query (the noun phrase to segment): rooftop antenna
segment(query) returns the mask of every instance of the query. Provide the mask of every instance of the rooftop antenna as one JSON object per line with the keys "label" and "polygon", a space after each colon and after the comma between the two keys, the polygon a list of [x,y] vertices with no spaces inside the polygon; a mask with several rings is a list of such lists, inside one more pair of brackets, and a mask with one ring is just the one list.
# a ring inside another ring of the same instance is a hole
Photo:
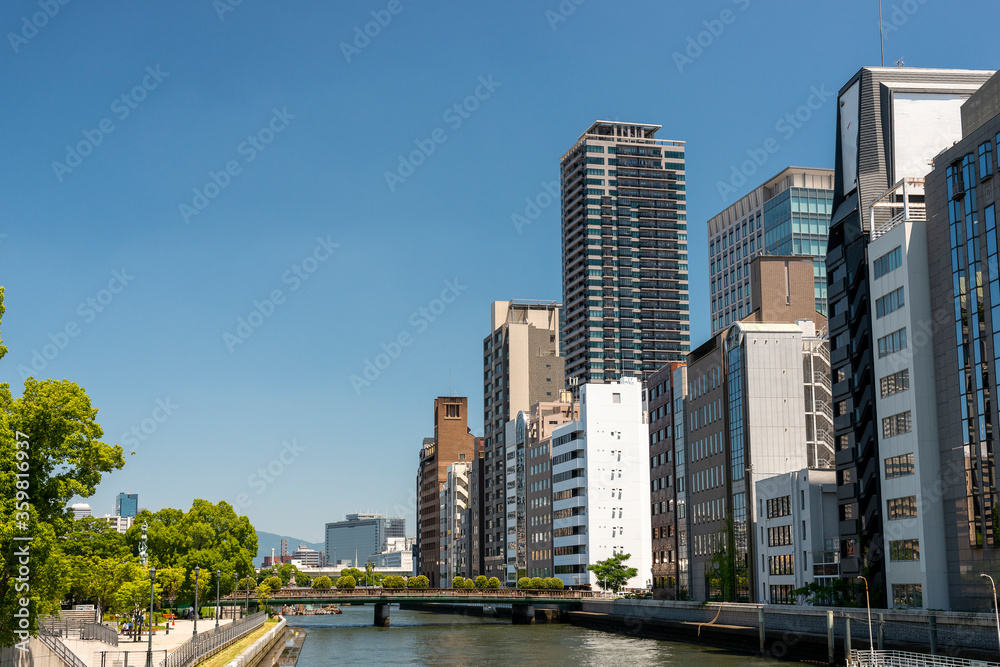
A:
{"label": "rooftop antenna", "polygon": [[904,60],[905,59],[901,58],[894,63],[897,68],[905,67],[904,66]]}
{"label": "rooftop antenna", "polygon": [[883,37],[882,14],[882,5],[881,0],[879,0],[879,17],[880,39],[880,54],[881,66],[884,67],[884,41]]}

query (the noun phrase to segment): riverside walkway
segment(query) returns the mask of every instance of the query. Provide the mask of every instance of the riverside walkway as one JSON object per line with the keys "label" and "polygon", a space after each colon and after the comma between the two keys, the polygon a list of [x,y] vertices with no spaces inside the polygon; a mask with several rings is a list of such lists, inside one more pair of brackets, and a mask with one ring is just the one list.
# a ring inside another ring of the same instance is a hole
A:
{"label": "riverside walkway", "polygon": [[[137,661],[141,652],[144,656],[148,646],[148,633],[144,631],[140,641],[133,641],[124,635],[119,635],[117,647],[100,641],[62,638],[62,643],[80,659],[88,667],[101,667],[101,652],[125,653],[135,654]],[[158,652],[168,653],[193,636],[194,620],[176,620],[168,633],[161,629],[154,632],[152,646],[155,655],[162,655]],[[198,624],[199,635],[215,628],[215,619],[199,619]],[[220,618],[220,627],[230,624],[233,620]]]}

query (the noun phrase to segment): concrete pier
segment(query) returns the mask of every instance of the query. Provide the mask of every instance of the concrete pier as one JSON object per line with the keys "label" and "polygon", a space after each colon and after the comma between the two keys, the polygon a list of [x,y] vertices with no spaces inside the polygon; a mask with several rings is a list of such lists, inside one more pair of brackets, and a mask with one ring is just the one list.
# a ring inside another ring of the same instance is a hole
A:
{"label": "concrete pier", "polygon": [[384,604],[375,604],[374,625],[376,627],[390,627],[390,605],[386,603]]}
{"label": "concrete pier", "polygon": [[513,604],[511,608],[512,610],[512,624],[535,624],[535,610],[533,605],[523,604]]}

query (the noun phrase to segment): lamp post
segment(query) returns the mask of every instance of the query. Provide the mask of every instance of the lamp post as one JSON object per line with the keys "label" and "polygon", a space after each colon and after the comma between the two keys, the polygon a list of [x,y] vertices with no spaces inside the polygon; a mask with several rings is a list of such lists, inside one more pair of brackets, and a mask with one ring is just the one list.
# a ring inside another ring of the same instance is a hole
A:
{"label": "lamp post", "polygon": [[217,582],[217,590],[215,616],[215,628],[218,629],[219,625],[219,617],[221,610],[221,601],[219,596],[220,576],[220,571],[218,568],[215,573]]}
{"label": "lamp post", "polygon": [[198,583],[200,571],[200,566],[195,566],[195,598],[193,614],[194,621],[193,630],[193,637],[197,637],[198,603]]}
{"label": "lamp post", "polygon": [[868,624],[870,644],[870,651],[872,658],[872,664],[874,664],[874,646],[872,628],[871,613],[869,592],[869,588],[867,580],[864,576],[858,574],[857,579],[861,579],[865,583],[866,597],[866,603],[868,619]]}
{"label": "lamp post", "polygon": [[153,625],[153,610],[154,594],[155,568],[150,568],[149,577],[150,575],[150,608],[149,617],[148,640],[146,667],[152,667],[152,647]]}
{"label": "lamp post", "polygon": [[997,620],[998,643],[1000,643],[1000,608],[997,603],[997,595],[995,583],[993,577],[987,574],[981,574],[981,578],[985,578],[990,579],[993,590],[996,620]]}

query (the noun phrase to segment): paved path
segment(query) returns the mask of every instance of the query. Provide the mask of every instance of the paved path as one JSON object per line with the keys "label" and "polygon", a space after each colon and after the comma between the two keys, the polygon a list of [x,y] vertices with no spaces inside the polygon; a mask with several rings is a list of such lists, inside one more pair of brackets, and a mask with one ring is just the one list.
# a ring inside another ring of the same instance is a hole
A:
{"label": "paved path", "polygon": [[[146,651],[148,643],[148,635],[144,632],[141,641],[135,642],[123,635],[119,635],[119,643],[117,647],[96,640],[62,639],[63,643],[90,667],[100,667],[99,654],[95,661],[95,655],[103,651]],[[192,637],[194,622],[187,620],[176,620],[171,626],[168,634],[159,629],[154,633],[152,646],[154,651],[171,651],[179,645]],[[199,634],[215,629],[215,619],[200,619],[198,623]],[[220,619],[219,623],[220,627],[232,623],[231,619]]]}

